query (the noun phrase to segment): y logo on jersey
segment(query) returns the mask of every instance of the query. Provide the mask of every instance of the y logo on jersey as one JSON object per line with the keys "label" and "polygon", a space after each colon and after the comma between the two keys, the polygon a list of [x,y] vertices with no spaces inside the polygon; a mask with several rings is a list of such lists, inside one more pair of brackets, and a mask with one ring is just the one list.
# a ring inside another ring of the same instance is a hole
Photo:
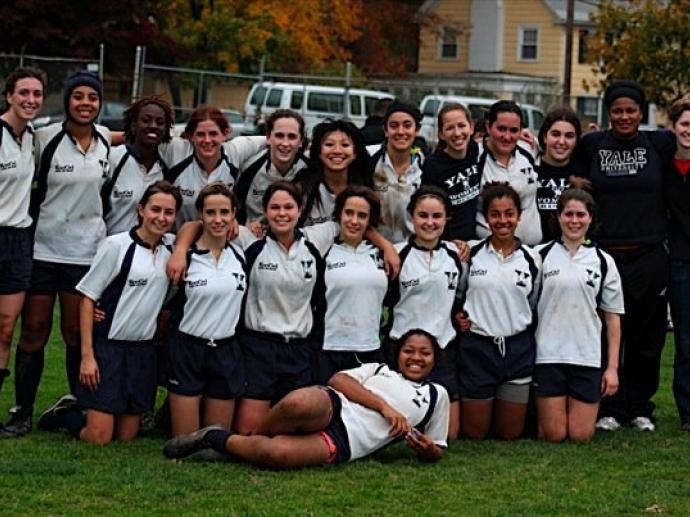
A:
{"label": "y logo on jersey", "polygon": [[527,167],[519,169],[523,174],[527,176],[527,183],[530,184],[534,183],[536,179],[535,176],[533,168],[530,166]]}
{"label": "y logo on jersey", "polygon": [[369,256],[373,261],[378,269],[383,269],[384,267],[383,259],[381,258],[380,254],[376,253],[371,253]]}
{"label": "y logo on jersey", "polygon": [[445,274],[447,278],[448,282],[448,289],[451,290],[455,290],[457,287],[457,280],[458,274],[457,270],[456,272],[446,271]]}
{"label": "y logo on jersey", "polygon": [[102,178],[107,178],[109,174],[110,168],[110,163],[106,160],[99,160],[99,163],[101,167],[102,171]]}
{"label": "y logo on jersey", "polygon": [[314,262],[313,260],[302,260],[301,263],[305,279],[311,279],[313,276],[311,269]]}
{"label": "y logo on jersey", "polygon": [[588,278],[586,282],[587,285],[593,288],[597,287],[595,282],[600,278],[600,274],[599,273],[595,271],[590,269],[586,269],[586,271]]}
{"label": "y logo on jersey", "polygon": [[425,395],[418,390],[416,388],[415,392],[415,396],[412,400],[412,401],[416,406],[421,408],[423,404],[428,406],[429,402]]}
{"label": "y logo on jersey", "polygon": [[233,273],[233,275],[237,283],[237,287],[236,290],[239,291],[244,291],[246,286],[245,279],[245,274],[241,273]]}
{"label": "y logo on jersey", "polygon": [[530,276],[529,272],[525,272],[517,269],[515,269],[515,277],[516,281],[515,282],[517,287],[527,287],[527,280],[528,280]]}

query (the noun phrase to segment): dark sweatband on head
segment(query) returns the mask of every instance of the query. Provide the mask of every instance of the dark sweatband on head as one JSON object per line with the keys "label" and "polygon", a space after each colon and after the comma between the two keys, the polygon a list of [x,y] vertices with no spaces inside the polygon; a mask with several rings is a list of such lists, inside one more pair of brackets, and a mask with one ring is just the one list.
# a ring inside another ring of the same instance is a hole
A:
{"label": "dark sweatband on head", "polygon": [[644,91],[638,83],[625,80],[627,81],[616,81],[609,86],[605,91],[604,98],[604,102],[607,108],[610,108],[614,101],[622,97],[626,97],[631,99],[637,103],[642,108],[645,104],[645,96]]}

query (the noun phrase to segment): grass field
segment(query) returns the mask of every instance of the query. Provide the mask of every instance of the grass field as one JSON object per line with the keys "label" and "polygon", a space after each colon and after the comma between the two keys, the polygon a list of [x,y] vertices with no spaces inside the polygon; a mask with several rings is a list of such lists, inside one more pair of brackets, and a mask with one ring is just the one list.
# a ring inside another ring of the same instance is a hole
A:
{"label": "grass field", "polygon": [[[289,472],[265,470],[238,464],[208,464],[194,461],[176,462],[167,460],[161,455],[162,437],[145,437],[128,444],[116,443],[103,447],[79,443],[64,435],[36,432],[23,439],[0,441],[0,514],[65,514],[84,513],[283,515],[291,514],[438,515],[644,514],[649,513],[690,514],[690,435],[680,432],[671,393],[672,340],[670,334],[664,357],[662,386],[657,398],[658,432],[644,434],[632,430],[600,435],[590,444],[547,445],[533,441],[472,443],[464,441],[454,443],[440,464],[419,464],[401,444],[381,452],[374,457],[348,465]],[[37,414],[65,391],[62,344],[55,334],[49,348],[45,374],[39,395]],[[0,398],[0,415],[4,421],[13,399],[11,381]]]}

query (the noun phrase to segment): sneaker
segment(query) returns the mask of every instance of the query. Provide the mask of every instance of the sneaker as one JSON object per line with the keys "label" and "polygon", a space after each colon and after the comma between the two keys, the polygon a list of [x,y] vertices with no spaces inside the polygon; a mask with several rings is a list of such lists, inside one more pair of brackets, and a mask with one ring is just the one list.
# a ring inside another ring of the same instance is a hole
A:
{"label": "sneaker", "polygon": [[42,413],[37,424],[38,429],[45,431],[56,431],[63,427],[61,418],[67,410],[73,407],[77,404],[77,398],[70,394],[68,394],[61,397],[51,406]]}
{"label": "sneaker", "polygon": [[604,431],[612,432],[617,430],[621,428],[620,424],[616,418],[611,416],[606,416],[608,417],[603,417],[599,419],[596,423],[596,429]]}
{"label": "sneaker", "polygon": [[649,432],[655,431],[655,425],[650,418],[643,416],[638,416],[631,420],[631,426],[641,431],[651,431]]}
{"label": "sneaker", "polygon": [[32,423],[32,414],[33,408],[27,408],[25,409],[20,406],[14,406],[10,411],[10,419],[0,431],[0,439],[5,438],[14,438],[23,436],[27,434],[31,431]]}
{"label": "sneaker", "polygon": [[166,442],[163,452],[166,457],[172,459],[183,458],[203,449],[208,449],[212,447],[205,439],[208,433],[215,430],[226,431],[221,425],[213,425],[201,429],[193,433],[185,435],[181,435],[171,439]]}
{"label": "sneaker", "polygon": [[140,431],[146,433],[153,431],[156,427],[155,422],[155,414],[153,410],[151,410],[143,414],[141,418]]}

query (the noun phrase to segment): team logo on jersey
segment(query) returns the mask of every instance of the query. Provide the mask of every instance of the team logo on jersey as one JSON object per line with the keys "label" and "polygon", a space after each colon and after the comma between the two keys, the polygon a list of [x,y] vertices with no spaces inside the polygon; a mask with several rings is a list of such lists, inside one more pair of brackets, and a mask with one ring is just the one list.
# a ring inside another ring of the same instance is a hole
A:
{"label": "team logo on jersey", "polygon": [[596,287],[596,281],[598,281],[601,275],[598,272],[591,269],[586,269],[587,277],[586,284],[591,287],[594,288]]}
{"label": "team logo on jersey", "polygon": [[428,405],[429,401],[425,395],[417,389],[415,389],[415,395],[412,400],[412,401],[416,406],[420,408],[424,405]]}
{"label": "team logo on jersey", "polygon": [[560,270],[559,269],[555,269],[544,273],[543,275],[544,279],[547,279],[551,277],[556,276],[560,273]]}
{"label": "team logo on jersey", "polygon": [[487,273],[487,269],[484,269],[474,268],[470,270],[469,276],[473,277],[476,276],[485,276]]}
{"label": "team logo on jersey", "polygon": [[142,287],[147,285],[148,281],[148,279],[145,278],[141,279],[129,279],[127,284],[131,287]]}
{"label": "team logo on jersey", "polygon": [[346,262],[344,261],[337,261],[335,262],[328,262],[327,265],[327,270],[331,271],[330,270],[342,268],[346,267]]}
{"label": "team logo on jersey", "polygon": [[239,291],[244,291],[246,286],[246,279],[245,274],[241,273],[233,273],[233,275],[237,283],[237,287],[236,290]]}
{"label": "team logo on jersey", "polygon": [[457,288],[457,284],[458,272],[447,271],[445,274],[447,278],[448,282],[448,289],[450,290],[454,290]]}
{"label": "team logo on jersey", "polygon": [[187,283],[187,287],[192,288],[207,286],[208,282],[207,279],[198,279],[200,280],[188,281]]}
{"label": "team logo on jersey", "polygon": [[369,256],[373,261],[378,269],[384,269],[384,263],[382,258],[379,253],[371,253]]}
{"label": "team logo on jersey", "polygon": [[188,189],[180,188],[180,190],[179,190],[182,196],[189,197],[194,197],[195,193],[195,190],[191,189]]}
{"label": "team logo on jersey", "polygon": [[401,281],[401,285],[404,289],[417,286],[421,283],[419,278],[414,278],[416,279],[412,279],[405,281]]}
{"label": "team logo on jersey", "polygon": [[639,147],[631,150],[613,150],[603,149],[599,150],[599,161],[601,172],[608,176],[616,176],[635,175],[647,165],[646,148]]}
{"label": "team logo on jersey", "polygon": [[269,262],[259,262],[258,265],[258,270],[271,271],[277,271],[278,269],[278,265],[277,263]]}
{"label": "team logo on jersey", "polygon": [[74,172],[74,165],[70,164],[64,165],[57,165],[56,163],[54,170],[56,173],[67,172]]}
{"label": "team logo on jersey", "polygon": [[118,199],[128,199],[133,197],[133,190],[113,190],[113,198]]}
{"label": "team logo on jersey", "polygon": [[530,184],[534,183],[536,181],[536,177],[534,173],[534,169],[530,166],[519,169],[521,173],[527,176],[527,183]]}
{"label": "team logo on jersey", "polygon": [[110,164],[108,160],[99,160],[99,163],[101,167],[102,171],[102,178],[106,178],[109,176],[110,168]]}
{"label": "team logo on jersey", "polygon": [[522,271],[517,269],[515,269],[515,280],[516,286],[521,287],[527,287],[527,281],[530,277],[530,276],[529,272]]}
{"label": "team logo on jersey", "polygon": [[17,167],[17,162],[15,161],[9,161],[11,162],[1,163],[0,164],[0,170],[4,171],[5,170],[15,168]]}
{"label": "team logo on jersey", "polygon": [[312,267],[315,261],[311,260],[302,260],[301,263],[305,279],[309,279],[313,278]]}

